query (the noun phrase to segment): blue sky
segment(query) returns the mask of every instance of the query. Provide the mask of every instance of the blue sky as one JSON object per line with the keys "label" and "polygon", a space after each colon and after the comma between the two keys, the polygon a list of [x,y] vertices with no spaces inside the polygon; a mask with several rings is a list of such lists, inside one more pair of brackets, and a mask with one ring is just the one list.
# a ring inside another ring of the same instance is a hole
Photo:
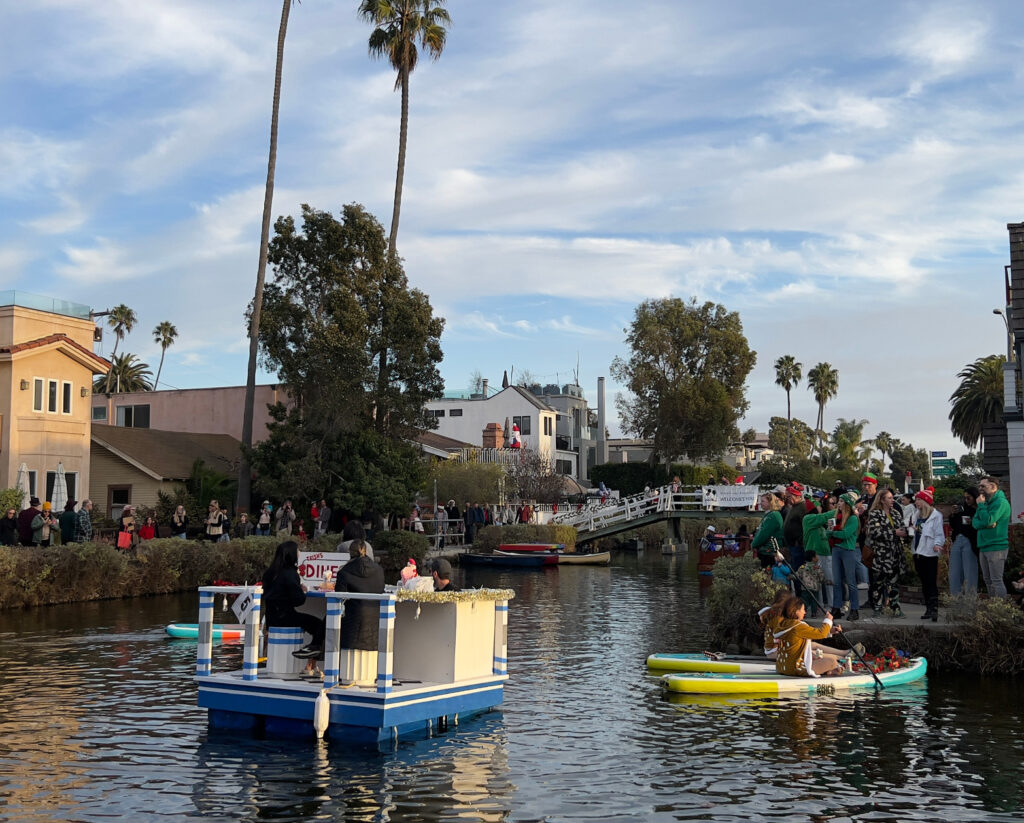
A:
{"label": "blue sky", "polygon": [[[714,300],[739,313],[759,363],[749,379],[747,425],[765,429],[770,416],[785,413],[785,394],[774,385],[773,361],[788,352],[809,367],[825,359],[840,371],[840,391],[825,417],[867,418],[869,435],[884,429],[921,447],[962,452],[948,430],[948,397],[965,362],[1006,349],[1002,322],[991,311],[1003,302],[1002,267],[1009,261],[1006,223],[1024,220],[1023,19],[1014,3],[699,3],[595,0],[449,1],[453,24],[440,62],[422,62],[412,77],[409,147],[399,245],[410,281],[428,293],[445,322],[443,374],[449,389],[463,388],[476,368],[497,384],[504,369],[528,370],[542,382],[567,382],[579,360],[580,380],[590,398],[614,356],[624,354],[623,332],[640,300],[671,295]],[[175,388],[244,383],[246,343],[242,314],[255,279],[280,2],[267,0],[37,1],[7,6],[0,75],[0,288],[24,289],[106,308],[125,301],[140,317],[125,346],[155,366],[160,354],[149,331],[163,319],[176,323],[181,336],[167,356],[162,379]],[[305,1],[292,9],[286,52],[274,214],[298,214],[301,203],[336,212],[349,201],[365,204],[387,226],[391,211],[400,106],[390,68],[366,56],[367,26],[356,17],[357,2]],[[794,415],[813,422],[814,402],[802,383],[793,394]]]}

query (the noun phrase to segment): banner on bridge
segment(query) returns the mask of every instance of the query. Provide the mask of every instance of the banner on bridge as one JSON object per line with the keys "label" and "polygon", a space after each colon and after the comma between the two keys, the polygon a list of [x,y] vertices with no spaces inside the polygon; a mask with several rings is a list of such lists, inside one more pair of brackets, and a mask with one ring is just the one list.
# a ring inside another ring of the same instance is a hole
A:
{"label": "banner on bridge", "polygon": [[704,509],[719,508],[750,508],[756,506],[760,492],[758,486],[715,485],[702,487],[702,500]]}

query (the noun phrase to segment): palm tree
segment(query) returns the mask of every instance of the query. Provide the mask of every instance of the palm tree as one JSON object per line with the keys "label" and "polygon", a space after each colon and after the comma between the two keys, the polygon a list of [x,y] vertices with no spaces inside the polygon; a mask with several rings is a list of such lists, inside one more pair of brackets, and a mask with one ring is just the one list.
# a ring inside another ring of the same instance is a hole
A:
{"label": "palm tree", "polygon": [[249,336],[249,352],[245,398],[243,411],[242,448],[237,495],[237,508],[242,511],[247,511],[250,504],[251,490],[251,471],[247,450],[251,448],[255,395],[255,386],[260,322],[267,262],[269,251],[269,238],[276,167],[277,139],[285,39],[292,0],[283,0],[278,37],[270,135],[269,159],[262,218],[261,237],[256,286],[250,315]]}
{"label": "palm tree", "polygon": [[886,455],[892,453],[894,440],[893,436],[888,432],[883,430],[877,434],[874,439],[874,443],[877,448],[882,454],[882,460],[883,472],[885,471]]}
{"label": "palm tree", "polygon": [[819,465],[823,465],[821,457],[821,445],[825,404],[838,394],[838,371],[825,361],[814,366],[808,373],[808,389],[812,391],[818,406],[817,424],[815,428],[818,433],[819,443]]}
{"label": "palm tree", "polygon": [[964,367],[958,374],[960,383],[949,399],[952,405],[949,415],[952,433],[957,436],[970,450],[979,445],[983,451],[983,429],[986,424],[999,422],[1002,418],[1003,408],[1003,365],[1007,359],[1002,355],[992,355],[980,358]]}
{"label": "palm tree", "polygon": [[154,388],[151,382],[152,372],[148,364],[138,360],[136,355],[131,353],[124,353],[120,355],[112,355],[111,360],[112,365],[108,374],[97,377],[94,382],[94,391],[109,393],[108,386],[113,385],[118,392],[131,392],[150,391]]}
{"label": "palm tree", "polygon": [[869,420],[862,420],[838,418],[838,422],[832,434],[833,444],[838,454],[838,463],[843,467],[851,467],[855,465],[866,465],[872,453],[872,441],[863,439],[863,430]]}
{"label": "palm tree", "polygon": [[[107,319],[108,324],[115,332],[115,343],[111,357],[112,362],[116,357],[119,344],[127,334],[132,331],[137,322],[137,315],[131,308],[124,304],[119,304],[110,310]],[[104,389],[108,394],[110,390],[110,381],[108,380]]]}
{"label": "palm tree", "polygon": [[774,366],[776,374],[775,383],[786,391],[787,399],[787,456],[791,448],[791,411],[790,392],[800,381],[802,377],[802,364],[796,361],[792,355],[784,355],[776,360]]}
{"label": "palm tree", "polygon": [[176,327],[168,321],[163,321],[153,329],[154,341],[161,346],[161,358],[153,388],[155,390],[158,386],[166,349],[173,344],[178,334]]}
{"label": "palm tree", "polygon": [[418,55],[417,43],[436,61],[445,47],[447,31],[445,27],[450,21],[449,13],[444,7],[445,0],[362,0],[358,12],[365,21],[375,26],[368,41],[370,56],[377,58],[386,57],[397,73],[395,88],[401,90],[401,112],[398,159],[393,211],[389,240],[389,256],[395,258],[404,174],[408,126],[409,78],[417,63]]}

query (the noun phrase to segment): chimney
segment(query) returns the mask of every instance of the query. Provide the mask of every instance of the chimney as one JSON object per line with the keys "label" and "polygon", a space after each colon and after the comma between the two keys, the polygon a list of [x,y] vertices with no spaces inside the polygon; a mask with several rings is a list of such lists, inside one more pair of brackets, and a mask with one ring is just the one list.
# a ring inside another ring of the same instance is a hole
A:
{"label": "chimney", "polygon": [[487,378],[483,378],[482,383],[482,389],[483,399],[487,399],[488,395],[489,380]]}
{"label": "chimney", "polygon": [[482,434],[482,448],[489,448],[500,449],[504,447],[505,442],[503,428],[499,423],[489,423],[484,428]]}
{"label": "chimney", "polygon": [[597,399],[598,409],[598,433],[596,439],[597,443],[595,457],[595,464],[600,465],[606,463],[608,458],[607,451],[607,443],[605,435],[606,423],[605,382],[605,377],[598,377],[598,395]]}

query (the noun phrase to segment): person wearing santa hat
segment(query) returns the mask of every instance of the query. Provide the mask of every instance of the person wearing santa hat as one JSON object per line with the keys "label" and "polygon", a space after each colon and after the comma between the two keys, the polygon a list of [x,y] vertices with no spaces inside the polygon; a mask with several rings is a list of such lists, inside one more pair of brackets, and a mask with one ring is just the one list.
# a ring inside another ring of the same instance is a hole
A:
{"label": "person wearing santa hat", "polygon": [[917,492],[914,498],[914,505],[917,511],[914,521],[913,541],[913,554],[915,569],[921,581],[926,610],[920,619],[930,619],[936,623],[938,618],[938,588],[937,581],[939,556],[944,549],[946,540],[944,531],[942,514],[934,507],[934,490],[932,486]]}

